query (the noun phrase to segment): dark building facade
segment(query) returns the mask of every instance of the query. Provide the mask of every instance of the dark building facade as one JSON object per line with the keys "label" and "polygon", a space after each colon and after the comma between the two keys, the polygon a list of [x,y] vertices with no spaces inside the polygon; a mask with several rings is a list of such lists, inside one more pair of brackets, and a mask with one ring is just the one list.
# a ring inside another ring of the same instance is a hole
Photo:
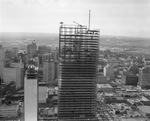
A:
{"label": "dark building facade", "polygon": [[37,47],[34,39],[32,42],[32,43],[27,46],[27,54],[29,59],[36,57],[37,51]]}
{"label": "dark building facade", "polygon": [[126,85],[130,85],[137,86],[138,82],[138,76],[136,75],[127,75],[126,78]]}
{"label": "dark building facade", "polygon": [[133,74],[125,74],[127,75],[122,75],[122,82],[126,85],[130,85],[137,86],[138,82],[138,76]]}
{"label": "dark building facade", "polygon": [[140,85],[142,89],[150,89],[150,67],[149,66],[145,66],[145,67],[139,69],[139,85]]}
{"label": "dark building facade", "polygon": [[99,44],[99,30],[90,30],[85,26],[78,25],[76,26],[69,26],[62,24],[60,25],[59,34],[59,90],[58,111],[58,117],[59,121],[85,121],[87,120],[94,121],[96,120],[95,116],[96,112],[96,83],[98,68]]}

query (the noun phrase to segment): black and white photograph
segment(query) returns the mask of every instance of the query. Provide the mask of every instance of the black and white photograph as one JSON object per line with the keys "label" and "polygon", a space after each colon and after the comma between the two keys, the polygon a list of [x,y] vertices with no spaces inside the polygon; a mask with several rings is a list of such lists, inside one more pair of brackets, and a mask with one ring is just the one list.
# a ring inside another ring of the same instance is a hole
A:
{"label": "black and white photograph", "polygon": [[150,0],[0,0],[0,121],[150,121]]}

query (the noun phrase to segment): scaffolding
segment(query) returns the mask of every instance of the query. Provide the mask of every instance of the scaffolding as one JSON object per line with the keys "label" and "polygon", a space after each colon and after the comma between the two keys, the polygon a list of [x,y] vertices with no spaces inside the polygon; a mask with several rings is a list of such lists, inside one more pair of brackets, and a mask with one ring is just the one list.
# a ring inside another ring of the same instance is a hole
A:
{"label": "scaffolding", "polygon": [[67,25],[61,24],[59,30],[59,62],[60,60],[59,67],[59,92],[58,111],[58,115],[59,121],[75,121],[73,120],[82,121],[87,121],[85,120],[95,121],[96,119],[96,87],[97,69],[99,53],[99,30],[89,30],[86,26],[78,25]]}

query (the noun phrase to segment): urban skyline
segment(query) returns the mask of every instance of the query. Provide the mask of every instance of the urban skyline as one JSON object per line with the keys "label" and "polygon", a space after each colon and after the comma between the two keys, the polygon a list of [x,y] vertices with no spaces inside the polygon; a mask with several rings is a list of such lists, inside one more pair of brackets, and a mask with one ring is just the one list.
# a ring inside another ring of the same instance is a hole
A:
{"label": "urban skyline", "polygon": [[150,121],[150,27],[150,2],[147,0],[64,0],[1,0],[0,3],[0,86],[0,121],[45,121],[49,120],[56,121],[124,121]]}
{"label": "urban skyline", "polygon": [[[115,50],[109,48],[105,50],[99,50],[99,54],[98,63],[92,68],[92,64],[89,64],[89,67],[80,65],[79,70],[83,67],[81,71],[77,71],[78,69],[76,65],[74,69],[70,67],[69,69],[73,69],[73,71],[67,71],[67,65],[61,70],[63,71],[58,72],[58,59],[59,61],[58,52],[58,46],[54,47],[47,45],[37,45],[35,39],[26,45],[26,49],[22,49],[18,47],[12,48],[4,48],[3,45],[0,45],[0,109],[0,119],[22,121],[28,118],[24,118],[24,107],[28,106],[23,104],[26,99],[28,99],[24,95],[24,91],[26,91],[30,99],[32,100],[29,95],[35,92],[30,88],[31,84],[28,83],[30,90],[34,92],[32,93],[29,94],[29,90],[24,90],[24,87],[28,87],[24,85],[23,81],[26,81],[25,75],[25,71],[29,64],[33,64],[39,67],[38,74],[38,92],[38,121],[49,120],[53,120],[57,121],[60,117],[60,110],[64,110],[62,105],[67,105],[70,103],[63,103],[65,93],[62,93],[61,98],[63,99],[58,98],[60,89],[58,85],[60,85],[59,77],[60,72],[66,77],[70,77],[70,75],[65,73],[71,72],[75,79],[75,83],[73,84],[68,81],[64,86],[67,86],[70,91],[74,86],[76,91],[71,90],[76,94],[78,89],[79,94],[84,96],[84,93],[80,93],[80,89],[84,88],[90,88],[90,90],[85,91],[85,95],[92,91],[91,87],[93,86],[87,83],[96,82],[96,99],[89,102],[91,98],[81,101],[85,102],[85,105],[80,102],[79,95],[76,95],[78,100],[71,99],[76,104],[79,100],[80,105],[85,106],[89,110],[85,110],[85,114],[90,112],[91,108],[88,108],[90,104],[94,106],[94,102],[96,102],[96,106],[95,111],[91,112],[94,117],[99,121],[103,120],[116,121],[121,120],[125,121],[127,119],[131,121],[134,120],[139,120],[148,121],[149,119],[150,105],[149,107],[150,101],[150,82],[148,74],[150,71],[150,60],[148,55],[140,53],[128,52],[125,50]],[[76,63],[84,61],[84,55],[83,57],[80,55],[84,54],[86,58],[85,61],[91,58],[90,54],[94,51],[87,52],[86,46],[78,46],[86,43],[79,44],[81,43],[73,43],[69,47],[67,42],[66,45],[66,54],[63,54],[68,58],[66,59],[71,59],[71,64]],[[97,80],[93,81],[88,80],[91,74],[95,74],[94,67],[98,66]],[[82,118],[93,119],[88,115],[80,115],[77,110],[77,106],[71,106],[78,112],[74,113],[77,117]],[[94,44],[92,40],[88,48],[93,50]],[[87,77],[85,73],[86,68],[89,68],[86,73],[90,73]],[[85,84],[80,80],[85,77]],[[77,85],[78,79],[80,79],[79,88]],[[149,67],[145,70],[141,71],[140,70],[146,67]],[[30,101],[28,104],[33,106],[31,101],[29,100],[26,101]],[[117,38],[112,38],[109,40],[116,40]],[[81,53],[75,52],[81,49]],[[107,42],[107,38],[100,38],[103,39]],[[63,91],[68,93],[64,87]],[[72,34],[72,31],[68,31],[68,33]],[[75,61],[72,59],[69,57],[74,57]],[[109,46],[108,43],[104,46]],[[84,33],[86,31],[79,31]],[[62,108],[59,107],[61,103]],[[81,37],[80,39],[86,39]],[[71,40],[77,40],[72,38]],[[64,45],[63,41],[61,45],[63,45]],[[61,50],[64,50],[62,46]],[[95,50],[93,54],[96,54]],[[82,75],[81,78],[78,76]],[[92,35],[90,32],[90,37]],[[59,37],[62,39],[64,37]],[[97,60],[92,60],[95,62]],[[34,89],[35,86],[32,85]],[[83,108],[81,108],[84,113]],[[63,113],[61,115],[63,118]],[[95,33],[97,36],[99,35]]]}

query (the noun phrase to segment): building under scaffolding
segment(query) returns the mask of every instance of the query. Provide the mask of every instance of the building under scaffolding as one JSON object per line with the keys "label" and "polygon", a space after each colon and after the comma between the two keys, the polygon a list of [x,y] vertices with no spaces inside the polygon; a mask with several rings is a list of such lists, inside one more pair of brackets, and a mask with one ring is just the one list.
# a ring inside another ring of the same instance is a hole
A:
{"label": "building under scaffolding", "polygon": [[59,121],[84,121],[88,120],[92,121],[96,121],[96,85],[97,71],[97,67],[99,52],[99,30],[89,30],[86,26],[78,25],[70,26],[62,24],[60,25],[59,34],[59,57],[60,61],[59,70],[60,75],[59,86],[59,92],[58,113],[58,117]]}

